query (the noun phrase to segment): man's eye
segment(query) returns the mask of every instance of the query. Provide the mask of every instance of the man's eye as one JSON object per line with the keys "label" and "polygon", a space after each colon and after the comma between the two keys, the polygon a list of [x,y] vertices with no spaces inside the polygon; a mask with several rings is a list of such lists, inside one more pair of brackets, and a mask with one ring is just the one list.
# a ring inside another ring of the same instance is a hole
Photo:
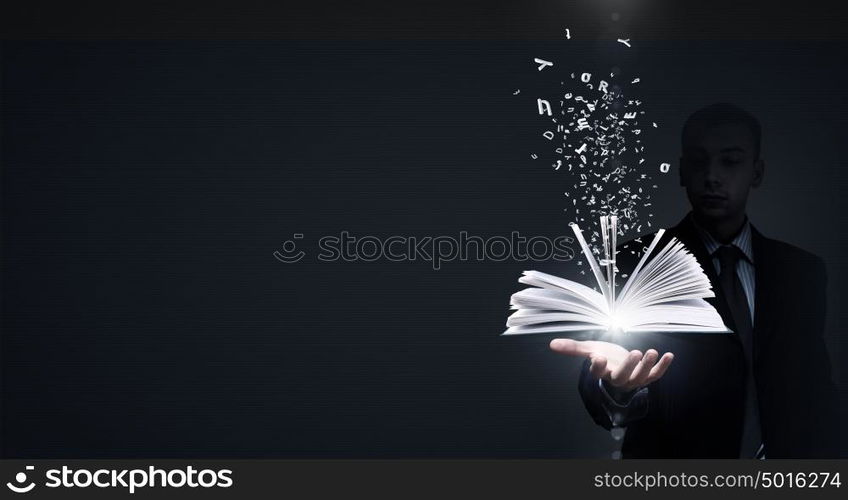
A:
{"label": "man's eye", "polygon": [[725,165],[735,165],[740,163],[744,160],[741,156],[732,156],[728,157],[723,157],[721,161]]}

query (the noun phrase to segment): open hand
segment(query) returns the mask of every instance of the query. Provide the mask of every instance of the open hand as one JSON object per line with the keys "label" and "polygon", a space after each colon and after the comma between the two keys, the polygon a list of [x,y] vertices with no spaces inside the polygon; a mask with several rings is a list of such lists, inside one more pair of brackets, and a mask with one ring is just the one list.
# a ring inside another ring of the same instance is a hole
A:
{"label": "open hand", "polygon": [[657,351],[653,349],[647,350],[644,354],[638,350],[629,351],[616,344],[602,341],[577,341],[569,339],[553,339],[550,344],[551,349],[560,354],[587,358],[591,362],[589,370],[592,376],[598,379],[603,379],[613,386],[622,391],[628,391],[645,386],[661,378],[668,368],[674,357],[672,353],[665,353],[660,359]]}

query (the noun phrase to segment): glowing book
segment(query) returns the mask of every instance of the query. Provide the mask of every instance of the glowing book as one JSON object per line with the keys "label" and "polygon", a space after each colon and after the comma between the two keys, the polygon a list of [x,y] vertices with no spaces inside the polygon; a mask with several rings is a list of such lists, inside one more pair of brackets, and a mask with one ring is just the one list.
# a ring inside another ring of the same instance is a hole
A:
{"label": "glowing book", "polygon": [[600,292],[576,282],[537,271],[525,271],[518,282],[534,286],[512,294],[510,305],[515,311],[508,319],[505,335],[544,333],[619,330],[626,332],[654,331],[671,332],[726,333],[730,332],[713,306],[706,302],[705,298],[714,297],[710,281],[693,255],[674,237],[662,249],[656,250],[665,230],[659,230],[617,296],[615,288],[615,257],[617,222],[616,216],[604,216],[600,218],[603,243],[603,259],[599,263],[589,248],[579,227],[575,223],[571,226],[600,288]]}

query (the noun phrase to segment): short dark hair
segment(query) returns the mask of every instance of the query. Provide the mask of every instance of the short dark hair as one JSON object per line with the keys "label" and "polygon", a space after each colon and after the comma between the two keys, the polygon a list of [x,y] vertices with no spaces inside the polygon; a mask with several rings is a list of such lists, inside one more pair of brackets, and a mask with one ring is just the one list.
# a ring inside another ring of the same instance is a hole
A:
{"label": "short dark hair", "polygon": [[759,159],[761,146],[761,126],[759,121],[752,115],[743,109],[735,105],[727,103],[716,103],[697,110],[687,118],[682,130],[681,141],[685,145],[687,137],[695,133],[706,130],[717,125],[734,124],[742,124],[749,128],[754,139],[755,155],[755,160]]}

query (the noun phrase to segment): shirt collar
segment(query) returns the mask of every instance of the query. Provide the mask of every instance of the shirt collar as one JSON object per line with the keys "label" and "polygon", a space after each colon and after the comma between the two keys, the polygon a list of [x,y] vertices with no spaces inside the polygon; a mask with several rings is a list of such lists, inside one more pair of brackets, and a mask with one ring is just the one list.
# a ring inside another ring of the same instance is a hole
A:
{"label": "shirt collar", "polygon": [[[753,256],[751,232],[751,224],[746,216],[745,223],[739,233],[730,244],[740,249],[743,253],[748,261],[753,264],[754,260]],[[704,244],[709,255],[713,255],[714,253],[722,244],[717,241],[703,228],[695,221],[694,217],[690,212],[690,219],[696,229]]]}

